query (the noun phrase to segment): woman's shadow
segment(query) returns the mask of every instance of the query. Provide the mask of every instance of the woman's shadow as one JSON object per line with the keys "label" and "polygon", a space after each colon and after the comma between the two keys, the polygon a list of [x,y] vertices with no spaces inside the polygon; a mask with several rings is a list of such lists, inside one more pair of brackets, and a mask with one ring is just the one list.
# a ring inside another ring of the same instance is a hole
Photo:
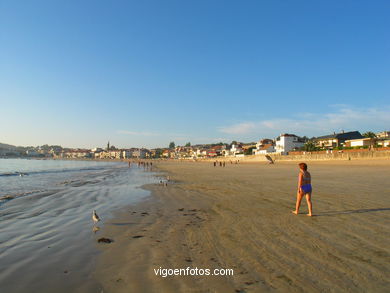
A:
{"label": "woman's shadow", "polygon": [[345,214],[365,213],[376,212],[386,211],[390,211],[390,208],[376,208],[374,209],[364,209],[352,210],[336,211],[324,212],[315,215],[316,217],[321,216],[331,216]]}

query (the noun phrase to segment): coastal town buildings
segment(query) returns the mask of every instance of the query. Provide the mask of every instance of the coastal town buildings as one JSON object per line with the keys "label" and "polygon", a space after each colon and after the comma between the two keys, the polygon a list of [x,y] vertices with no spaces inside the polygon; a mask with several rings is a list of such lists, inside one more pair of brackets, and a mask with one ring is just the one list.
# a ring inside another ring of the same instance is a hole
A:
{"label": "coastal town buildings", "polygon": [[0,149],[0,156],[2,157],[6,157],[8,156],[13,157],[20,156],[20,152],[16,151],[17,150],[4,149]]}
{"label": "coastal town buildings", "polygon": [[390,139],[390,131],[384,131],[376,133],[376,137],[379,139]]}
{"label": "coastal town buildings", "polygon": [[382,139],[377,141],[377,145],[380,147],[390,147],[390,139]]}
{"label": "coastal town buildings", "polygon": [[345,146],[345,141],[348,140],[362,139],[363,137],[360,133],[359,131],[355,131],[347,132],[342,131],[341,133],[335,133],[328,135],[318,137],[314,139],[314,144],[315,142],[316,147],[318,147],[331,150],[332,149],[339,147]]}
{"label": "coastal town buildings", "polygon": [[296,150],[304,146],[304,140],[296,135],[292,134],[290,134],[284,133],[286,134],[282,134],[275,139],[275,152],[283,155],[287,155],[290,151]]}
{"label": "coastal town buildings", "polygon": [[95,153],[103,151],[103,149],[101,148],[96,147],[96,148],[91,149],[91,152]]}
{"label": "coastal town buildings", "polygon": [[195,151],[193,147],[189,146],[176,146],[174,152],[174,157],[180,159],[184,159],[193,158],[195,155]]}
{"label": "coastal town buildings", "polygon": [[383,132],[376,133],[376,144],[381,147],[389,147],[390,145],[390,131],[381,131]]}
{"label": "coastal town buildings", "polygon": [[111,159],[120,159],[122,158],[122,154],[121,150],[111,150],[109,153]]}
{"label": "coastal town buildings", "polygon": [[197,157],[206,157],[207,155],[207,149],[203,148],[199,149],[196,151]]}
{"label": "coastal town buildings", "polygon": [[71,149],[73,150],[69,150],[61,152],[58,156],[58,158],[76,159],[87,158],[93,158],[92,152],[90,150],[82,149]]}
{"label": "coastal town buildings", "polygon": [[136,158],[141,159],[149,158],[150,156],[149,150],[148,150],[144,148],[137,148],[139,149],[134,149],[132,153],[132,158]]}
{"label": "coastal town buildings", "polygon": [[245,143],[247,144],[243,144],[242,147],[244,155],[252,155],[254,150],[256,149],[256,143]]}
{"label": "coastal town buildings", "polygon": [[236,144],[232,144],[230,150],[230,155],[235,156],[239,156],[244,154],[244,152],[242,144],[238,143]]}
{"label": "coastal town buildings", "polygon": [[376,141],[376,139],[374,138],[360,138],[358,139],[346,140],[344,144],[345,144],[346,147],[370,147],[375,145]]}
{"label": "coastal town buildings", "polygon": [[256,143],[255,148],[254,150],[253,148],[253,154],[256,155],[263,155],[268,153],[272,153],[276,151],[275,147],[275,143],[274,140],[265,138],[266,139],[261,139],[260,141]]}
{"label": "coastal town buildings", "polygon": [[226,148],[223,150],[222,151],[221,155],[227,157],[231,155],[230,149]]}
{"label": "coastal town buildings", "polygon": [[223,152],[226,148],[226,146],[224,145],[214,145],[216,146],[212,146],[211,149],[218,155],[216,156],[221,156]]}
{"label": "coastal town buildings", "polygon": [[171,158],[171,154],[170,150],[166,149],[162,151],[162,157],[167,159],[170,158]]}
{"label": "coastal town buildings", "polygon": [[218,155],[216,151],[212,149],[208,149],[207,151],[206,149],[206,156],[209,157],[217,157]]}
{"label": "coastal town buildings", "polygon": [[34,150],[27,150],[26,152],[27,156],[33,157],[38,156],[41,154]]}
{"label": "coastal town buildings", "polygon": [[266,145],[261,145],[255,148],[253,153],[256,155],[264,155],[269,153],[273,153],[276,152],[275,146],[272,144],[264,144]]}
{"label": "coastal town buildings", "polygon": [[188,143],[184,146],[178,146],[171,148],[158,148],[154,149],[138,148],[119,149],[112,145],[108,142],[105,148],[96,147],[91,149],[69,148],[63,148],[58,145],[46,145],[34,147],[18,147],[6,144],[0,143],[0,157],[27,157],[69,159],[115,159],[117,160],[158,158],[167,159],[187,159],[191,160],[195,159],[225,157],[241,157],[251,155],[266,155],[272,153],[287,155],[292,151],[301,151],[308,152],[325,150],[331,152],[336,149],[339,151],[346,150],[350,148],[376,150],[382,148],[390,147],[390,131],[385,131],[374,133],[368,130],[364,138],[359,131],[354,131],[346,132],[342,132],[318,137],[309,140],[305,137],[301,138],[294,134],[290,134],[286,133],[282,134],[275,139],[264,138],[255,143],[245,143],[234,141],[230,144],[225,143],[211,144],[202,144],[192,145]]}
{"label": "coastal town buildings", "polygon": [[132,158],[132,154],[134,153],[130,150],[122,150],[122,158],[124,159],[128,159]]}

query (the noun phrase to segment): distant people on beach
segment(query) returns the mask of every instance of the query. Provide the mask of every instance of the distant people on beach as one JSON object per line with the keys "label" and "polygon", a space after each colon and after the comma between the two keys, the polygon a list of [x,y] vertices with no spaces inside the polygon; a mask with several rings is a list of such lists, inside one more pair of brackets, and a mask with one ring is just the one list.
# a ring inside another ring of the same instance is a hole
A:
{"label": "distant people on beach", "polygon": [[225,167],[225,160],[223,163],[223,167]]}
{"label": "distant people on beach", "polygon": [[311,175],[307,170],[307,164],[305,163],[300,163],[299,166],[300,170],[298,178],[298,187],[296,203],[296,207],[294,211],[291,212],[297,215],[298,215],[299,211],[299,210],[303,196],[306,196],[306,201],[307,201],[309,213],[306,215],[311,216],[312,216],[312,205],[311,198],[312,192],[311,179]]}
{"label": "distant people on beach", "polygon": [[216,161],[213,162],[214,167],[216,167]]}

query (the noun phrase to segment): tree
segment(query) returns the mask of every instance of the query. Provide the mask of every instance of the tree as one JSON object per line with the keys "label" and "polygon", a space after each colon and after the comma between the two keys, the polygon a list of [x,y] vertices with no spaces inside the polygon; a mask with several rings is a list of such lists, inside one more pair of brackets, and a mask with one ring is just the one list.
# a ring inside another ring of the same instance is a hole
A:
{"label": "tree", "polygon": [[43,150],[48,151],[50,148],[48,144],[44,144],[46,145],[42,145],[40,148]]}
{"label": "tree", "polygon": [[317,147],[316,147],[314,142],[312,141],[307,141],[304,145],[303,149],[305,150],[303,151],[316,151],[317,149]]}
{"label": "tree", "polygon": [[309,140],[310,139],[306,136],[303,136],[302,139],[304,142],[308,142]]}
{"label": "tree", "polygon": [[367,138],[376,138],[376,134],[370,131],[363,133],[363,136]]}
{"label": "tree", "polygon": [[162,149],[156,149],[155,156],[155,158],[160,158],[162,155],[162,151],[163,153]]}
{"label": "tree", "polygon": [[175,148],[175,144],[173,141],[169,143],[169,149],[174,149]]}
{"label": "tree", "polygon": [[254,147],[249,147],[249,148],[245,150],[244,155],[252,155],[253,154],[253,150],[257,148],[253,146]]}
{"label": "tree", "polygon": [[191,145],[190,141],[189,143],[188,141],[185,146],[186,147],[190,147]]}
{"label": "tree", "polygon": [[232,140],[231,145],[237,145],[238,144],[237,141],[233,141]]}

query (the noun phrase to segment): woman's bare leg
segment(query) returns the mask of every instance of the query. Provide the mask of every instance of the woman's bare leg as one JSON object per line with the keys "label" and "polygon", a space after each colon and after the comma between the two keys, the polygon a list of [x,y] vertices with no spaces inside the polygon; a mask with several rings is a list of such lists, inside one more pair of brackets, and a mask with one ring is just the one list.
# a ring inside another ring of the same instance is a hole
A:
{"label": "woman's bare leg", "polygon": [[306,199],[308,206],[309,213],[306,215],[311,216],[312,216],[312,206],[311,197],[311,193],[307,193],[306,195]]}
{"label": "woman's bare leg", "polygon": [[303,195],[303,193],[301,192],[297,192],[296,208],[294,211],[291,212],[297,215],[299,212],[299,210],[301,202]]}

